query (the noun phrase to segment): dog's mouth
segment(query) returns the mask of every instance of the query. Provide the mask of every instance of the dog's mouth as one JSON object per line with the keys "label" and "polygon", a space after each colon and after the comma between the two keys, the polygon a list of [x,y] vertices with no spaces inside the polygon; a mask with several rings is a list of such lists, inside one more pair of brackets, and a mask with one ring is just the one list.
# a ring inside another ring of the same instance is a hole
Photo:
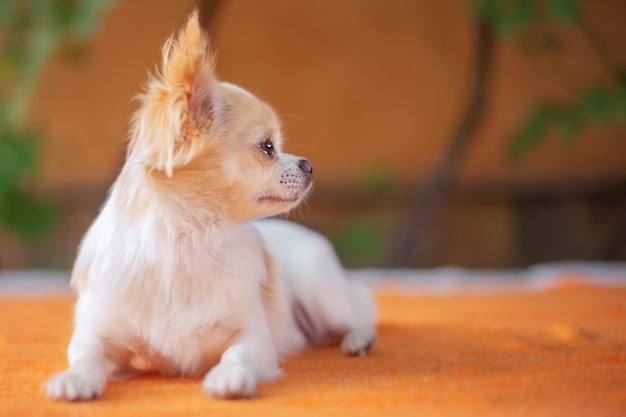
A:
{"label": "dog's mouth", "polygon": [[290,198],[286,198],[270,195],[262,195],[257,198],[257,201],[263,203],[267,203],[290,204],[298,202],[299,196],[297,196]]}
{"label": "dog's mouth", "polygon": [[307,195],[311,188],[310,180],[303,189],[297,190],[292,189],[287,194],[287,196],[282,196],[271,193],[261,193],[257,194],[256,199],[258,203],[263,204],[267,204],[287,206],[295,206]]}

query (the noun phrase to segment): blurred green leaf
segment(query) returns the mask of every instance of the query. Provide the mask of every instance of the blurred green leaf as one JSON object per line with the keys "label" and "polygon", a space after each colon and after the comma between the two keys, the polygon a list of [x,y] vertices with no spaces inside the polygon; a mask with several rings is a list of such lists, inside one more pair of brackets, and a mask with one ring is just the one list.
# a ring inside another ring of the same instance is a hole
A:
{"label": "blurred green leaf", "polygon": [[381,228],[377,226],[373,220],[361,217],[359,217],[349,221],[338,233],[334,240],[335,246],[340,257],[343,261],[349,264],[357,264],[361,262],[371,263],[372,260],[380,258],[383,254],[384,246],[384,237]]}
{"label": "blurred green leaf", "polygon": [[[502,18],[501,30],[506,31],[510,31],[520,26],[536,21],[538,16],[534,3],[530,0],[518,0],[517,5],[509,10]],[[515,1],[510,2],[515,4]]]}
{"label": "blurred green leaf", "polygon": [[34,197],[26,193],[14,189],[4,195],[0,200],[0,222],[9,230],[30,241],[41,239],[49,235],[56,225],[57,212],[57,208],[55,204],[48,200]]}
{"label": "blurred green leaf", "polygon": [[63,0],[53,0],[51,10],[54,23],[55,27],[59,30],[67,30],[72,27],[74,19],[75,11],[77,6],[75,1]]}
{"label": "blurred green leaf", "polygon": [[499,32],[504,33],[509,33],[522,26],[537,21],[538,15],[534,2],[531,0],[475,0],[474,7],[475,12],[480,19],[489,23]]}
{"label": "blurred green leaf", "polygon": [[14,66],[19,62],[23,52],[20,47],[20,42],[15,39],[9,39],[4,46],[2,53],[3,64],[7,65]]}
{"label": "blurred green leaf", "polygon": [[0,28],[4,27],[9,19],[11,14],[11,10],[13,6],[13,2],[9,1],[0,1]]}
{"label": "blurred green leaf", "polygon": [[545,135],[552,113],[551,109],[546,104],[541,104],[532,109],[524,122],[509,144],[509,155],[515,158],[526,152],[540,143]]}
{"label": "blurred green leaf", "polygon": [[363,182],[363,186],[366,191],[375,193],[380,192],[393,184],[393,175],[391,167],[386,163],[376,163],[371,165],[367,168]]}
{"label": "blurred green leaf", "polygon": [[36,136],[31,133],[18,133],[6,129],[0,133],[0,196],[17,184],[29,173],[33,171],[38,161]]}
{"label": "blurred green leaf", "polygon": [[75,12],[75,16],[74,27],[79,38],[84,38],[92,33],[97,27],[98,22],[101,20],[101,13],[114,1],[110,0],[83,0],[78,3]]}
{"label": "blurred green leaf", "polygon": [[618,120],[622,122],[626,122],[626,83],[621,82],[615,94],[613,104],[615,115]]}
{"label": "blurred green leaf", "polygon": [[560,114],[558,120],[563,141],[565,143],[569,145],[573,143],[581,133],[583,122],[582,112],[578,107],[574,106],[563,109]]}
{"label": "blurred green leaf", "polygon": [[568,23],[575,23],[578,19],[579,13],[578,0],[548,0],[548,5],[550,10],[552,14],[557,20]]}
{"label": "blurred green leaf", "polygon": [[[38,163],[38,148],[35,136],[24,129],[26,111],[35,86],[49,57],[62,44],[80,41],[95,30],[105,9],[113,0],[0,0],[0,89],[0,222],[6,228],[28,238],[47,233],[54,221],[55,206],[50,202],[26,193],[22,187],[24,182],[34,171]],[[80,56],[74,52],[73,57]]]}
{"label": "blurred green leaf", "polygon": [[609,95],[606,89],[598,86],[596,86],[589,90],[582,98],[582,103],[585,114],[593,121],[600,124],[604,124],[608,120],[611,105]]}
{"label": "blurred green leaf", "polygon": [[497,19],[497,0],[475,0],[474,5],[474,9],[477,16],[482,20],[491,23]]}

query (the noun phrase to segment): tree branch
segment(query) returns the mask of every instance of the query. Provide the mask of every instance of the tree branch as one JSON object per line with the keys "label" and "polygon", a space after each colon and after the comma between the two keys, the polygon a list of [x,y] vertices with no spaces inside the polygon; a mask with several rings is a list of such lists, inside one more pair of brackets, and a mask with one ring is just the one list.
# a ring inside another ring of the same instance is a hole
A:
{"label": "tree branch", "polygon": [[395,249],[392,253],[389,261],[392,266],[405,266],[417,255],[419,260],[427,227],[433,222],[449,188],[455,178],[460,163],[474,136],[475,131],[483,119],[488,98],[489,82],[493,59],[494,39],[493,31],[490,25],[483,21],[479,21],[477,29],[477,44],[475,66],[475,76],[469,101],[462,119],[456,131],[452,136],[450,143],[438,171],[422,192],[417,194],[409,214],[403,223]]}

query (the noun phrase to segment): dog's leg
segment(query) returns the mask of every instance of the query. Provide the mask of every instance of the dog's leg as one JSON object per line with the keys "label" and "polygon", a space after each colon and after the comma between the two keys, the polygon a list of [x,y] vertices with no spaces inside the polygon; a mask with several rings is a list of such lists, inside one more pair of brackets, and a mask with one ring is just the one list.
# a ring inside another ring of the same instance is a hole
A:
{"label": "dog's leg", "polygon": [[360,356],[368,354],[373,346],[376,337],[375,326],[375,309],[374,302],[368,288],[361,283],[348,281],[341,270],[332,271],[326,270],[326,275],[319,275],[323,278],[317,280],[317,284],[303,289],[301,280],[298,284],[300,286],[294,310],[294,314],[301,329],[313,344],[323,344],[340,342],[341,350],[344,354],[351,356]]}
{"label": "dog's leg", "polygon": [[368,354],[374,343],[376,335],[375,328],[375,304],[371,293],[365,284],[348,279],[336,256],[329,245],[319,245],[310,249],[311,262],[302,262],[300,269],[291,275],[291,285],[296,301],[295,316],[301,328],[313,344],[341,341],[341,349],[344,354],[352,356],[359,356]]}
{"label": "dog's leg", "polygon": [[48,396],[53,399],[71,401],[88,400],[96,398],[102,394],[107,380],[116,368],[115,364],[105,358],[103,345],[100,340],[88,334],[75,332],[70,343],[68,353],[70,364],[70,368],[55,375],[48,380],[45,385]]}
{"label": "dog's leg", "polygon": [[375,308],[373,299],[369,289],[363,283],[353,281],[347,283],[348,290],[353,312],[353,320],[348,327],[348,331],[341,343],[341,351],[345,354],[351,356],[360,356],[368,354],[373,346],[376,338],[375,325]]}
{"label": "dog's leg", "polygon": [[248,331],[240,334],[235,343],[226,349],[217,365],[208,372],[203,382],[203,388],[206,394],[219,399],[237,399],[254,397],[257,383],[274,378],[280,374],[278,369],[276,353],[269,335]]}
{"label": "dog's leg", "polygon": [[112,374],[118,370],[120,364],[107,357],[107,350],[106,337],[108,325],[113,322],[107,313],[108,309],[100,308],[98,303],[88,296],[82,295],[77,302],[75,312],[75,328],[68,349],[68,357],[70,368],[51,377],[45,384],[45,388],[49,397],[53,399],[71,401],[95,399],[101,395],[107,382]]}
{"label": "dog's leg", "polygon": [[330,242],[319,234],[291,223],[275,220],[264,220],[254,224],[266,242],[269,251],[275,260],[280,274],[285,281],[292,297],[292,307],[295,318],[301,330],[312,344],[323,344],[341,342],[341,350],[348,355],[363,355],[369,352],[375,340],[375,328],[376,310],[373,298],[369,290],[364,284],[348,280]]}
{"label": "dog's leg", "polygon": [[[352,356],[359,356],[368,354],[374,343],[376,335],[375,330],[375,322],[376,310],[374,301],[370,291],[363,283],[349,280],[330,244],[323,240],[318,240],[309,244],[309,252],[301,261],[301,265],[291,278],[291,287],[297,301],[306,313],[313,328],[313,332],[310,338],[313,343],[317,340],[334,342],[339,337],[341,341],[341,349],[344,354]],[[296,309],[295,313],[298,322],[302,323]]]}

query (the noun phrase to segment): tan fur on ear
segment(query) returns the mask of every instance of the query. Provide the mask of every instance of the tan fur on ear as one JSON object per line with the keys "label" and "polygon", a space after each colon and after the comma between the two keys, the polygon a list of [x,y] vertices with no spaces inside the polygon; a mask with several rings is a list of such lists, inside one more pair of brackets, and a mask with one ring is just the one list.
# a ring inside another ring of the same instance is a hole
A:
{"label": "tan fur on ear", "polygon": [[141,105],[132,118],[129,152],[129,156],[136,155],[151,169],[163,170],[171,178],[175,166],[188,163],[202,146],[202,133],[210,128],[213,116],[214,87],[217,82],[214,72],[214,59],[210,49],[208,37],[201,27],[196,9],[190,16],[185,25],[178,33],[167,40],[162,51],[163,57],[161,67],[149,80],[145,92],[138,97]]}

